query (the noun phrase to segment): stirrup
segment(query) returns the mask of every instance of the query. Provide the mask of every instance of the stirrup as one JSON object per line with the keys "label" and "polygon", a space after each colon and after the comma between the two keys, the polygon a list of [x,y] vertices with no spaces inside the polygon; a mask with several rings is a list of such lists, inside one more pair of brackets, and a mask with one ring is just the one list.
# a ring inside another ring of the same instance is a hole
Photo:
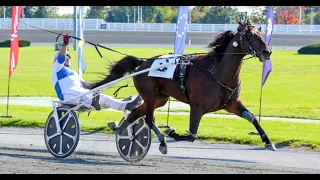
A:
{"label": "stirrup", "polygon": [[[139,94],[133,101],[126,104],[125,110],[131,111],[137,108],[142,104],[143,104],[143,100]],[[132,98],[131,96],[130,99]]]}
{"label": "stirrup", "polygon": [[110,122],[106,124],[108,125],[108,126],[112,131],[116,131],[114,130],[118,127],[118,123],[116,122]]}
{"label": "stirrup", "polygon": [[97,111],[101,110],[101,107],[99,102],[100,96],[101,95],[96,95],[100,93],[97,92],[92,95],[95,96],[92,100],[92,105]]}

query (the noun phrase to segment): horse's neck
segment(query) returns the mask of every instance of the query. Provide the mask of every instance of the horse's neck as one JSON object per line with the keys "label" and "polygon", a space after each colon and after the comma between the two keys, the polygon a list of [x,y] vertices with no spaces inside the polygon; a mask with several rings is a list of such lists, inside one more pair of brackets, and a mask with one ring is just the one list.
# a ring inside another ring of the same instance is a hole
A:
{"label": "horse's neck", "polygon": [[[242,60],[245,55],[243,53],[242,55],[239,48],[237,48],[233,47],[232,42],[234,41],[231,41],[231,42],[228,46],[225,52],[226,54],[221,58],[220,63],[216,66],[217,68],[219,78],[220,76],[221,81],[226,83],[227,84],[232,83],[229,85],[234,85],[234,83],[238,83],[240,71],[242,64]],[[240,54],[235,54],[238,53]]]}

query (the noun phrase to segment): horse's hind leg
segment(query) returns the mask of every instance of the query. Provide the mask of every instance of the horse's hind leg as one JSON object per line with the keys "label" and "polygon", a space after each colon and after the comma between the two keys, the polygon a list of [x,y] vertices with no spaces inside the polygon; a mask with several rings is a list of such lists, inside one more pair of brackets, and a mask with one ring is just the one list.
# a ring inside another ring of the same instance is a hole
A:
{"label": "horse's hind leg", "polygon": [[227,111],[232,113],[247,120],[253,124],[259,133],[260,136],[263,142],[265,142],[265,147],[269,150],[277,151],[275,150],[277,150],[273,143],[271,141],[268,136],[259,123],[257,119],[252,112],[251,112],[244,106],[240,100],[234,100],[236,101],[231,101],[224,109]]}
{"label": "horse's hind leg", "polygon": [[166,104],[167,100],[168,102],[169,97],[162,97],[157,99],[155,103],[152,101],[150,101],[151,97],[140,106],[136,109],[133,110],[123,122],[120,126],[115,128],[115,133],[119,134],[128,127],[129,124],[133,122],[140,117],[146,115],[146,119],[145,120],[149,127],[154,131],[157,136],[160,143],[159,147],[159,151],[163,154],[167,154],[167,145],[165,137],[160,131],[156,125],[154,119],[154,115],[153,115],[155,107],[156,108],[161,107]]}
{"label": "horse's hind leg", "polygon": [[[158,97],[158,99],[156,101],[154,106],[152,107],[150,106],[153,110],[149,110],[149,107],[147,107],[147,112],[146,121],[150,128],[154,131],[157,136],[160,143],[159,147],[159,151],[163,154],[167,154],[167,145],[166,140],[164,134],[163,135],[157,126],[156,126],[154,117],[153,116],[154,110],[156,108],[161,107],[165,105],[169,98],[170,97]],[[152,112],[152,116],[148,115],[148,113],[151,114]],[[151,117],[153,118],[151,119],[150,119]]]}
{"label": "horse's hind leg", "polygon": [[121,134],[125,129],[126,128],[127,128],[129,124],[133,122],[140,117],[144,116],[146,113],[146,104],[144,103],[137,108],[132,110],[130,113],[125,119],[120,126],[115,126],[117,125],[113,122],[108,124],[109,128],[113,129],[117,134]]}
{"label": "horse's hind leg", "polygon": [[155,85],[151,88],[140,87],[136,87],[137,90],[144,100],[144,104],[146,105],[146,116],[145,120],[148,125],[156,134],[160,143],[159,149],[162,154],[166,154],[167,152],[167,144],[165,138],[165,137],[160,131],[156,125],[154,119],[154,112],[155,108],[163,106],[167,101],[169,97],[167,96],[159,96],[158,91],[157,85],[153,84]]}
{"label": "horse's hind leg", "polygon": [[190,118],[189,131],[187,136],[180,135],[175,132],[172,128],[170,128],[165,132],[169,135],[167,136],[174,138],[175,141],[186,141],[193,142],[196,138],[197,133],[201,118],[202,118],[203,114],[203,113],[202,109],[198,106],[192,106],[191,104]]}

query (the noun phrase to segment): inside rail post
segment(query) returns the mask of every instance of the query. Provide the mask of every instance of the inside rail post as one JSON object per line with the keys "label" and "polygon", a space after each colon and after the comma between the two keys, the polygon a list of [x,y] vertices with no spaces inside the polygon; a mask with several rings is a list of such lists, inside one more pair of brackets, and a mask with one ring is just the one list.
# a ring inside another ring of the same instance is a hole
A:
{"label": "inside rail post", "polygon": [[[77,35],[77,6],[74,6],[74,10],[73,19],[74,22],[73,25],[74,23],[73,28],[73,36],[75,37],[79,37]],[[77,40],[74,38],[73,39],[73,50],[76,51],[77,47]]]}

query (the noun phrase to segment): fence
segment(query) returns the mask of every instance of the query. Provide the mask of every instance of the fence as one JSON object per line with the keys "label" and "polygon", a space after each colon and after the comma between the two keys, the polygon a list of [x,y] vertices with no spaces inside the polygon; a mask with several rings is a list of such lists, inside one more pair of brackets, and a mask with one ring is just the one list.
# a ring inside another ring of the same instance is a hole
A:
{"label": "fence", "polygon": [[[85,19],[84,26],[84,30],[124,31],[149,31],[170,32],[174,32],[176,29],[176,24],[172,23],[107,23],[102,19]],[[27,25],[30,25],[44,29],[69,30],[73,30],[73,19],[69,18],[68,19],[56,18],[21,18],[19,25],[19,29],[35,29]],[[273,28],[273,34],[320,34],[320,25],[288,25],[276,24]],[[189,24],[187,28],[187,32],[209,32],[207,33],[218,32],[228,30],[236,30],[238,24]],[[0,29],[11,29],[11,18],[6,18],[4,19],[0,19]],[[265,24],[256,24],[257,27],[261,27],[263,32],[265,32],[266,26]]]}

